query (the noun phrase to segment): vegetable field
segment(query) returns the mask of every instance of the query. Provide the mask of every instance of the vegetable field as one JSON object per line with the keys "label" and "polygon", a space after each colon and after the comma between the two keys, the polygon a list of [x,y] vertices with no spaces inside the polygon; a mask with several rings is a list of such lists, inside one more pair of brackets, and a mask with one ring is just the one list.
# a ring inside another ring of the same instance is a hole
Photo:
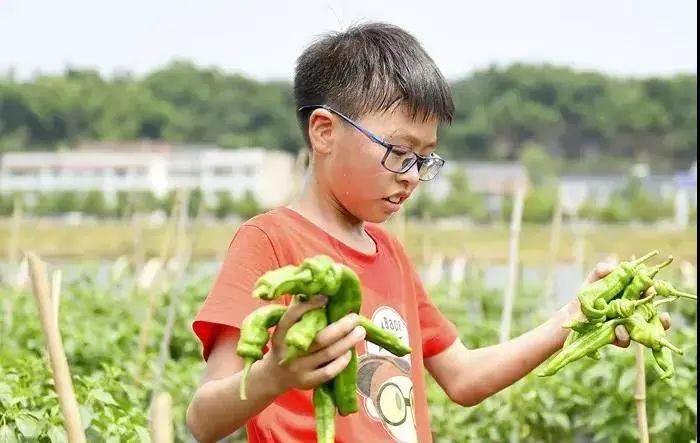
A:
{"label": "vegetable field", "polygon": [[[60,329],[87,440],[98,442],[150,442],[149,407],[155,385],[172,397],[171,417],[175,441],[191,442],[184,424],[185,409],[203,370],[198,343],[190,330],[190,322],[208,290],[214,274],[192,265],[181,279],[166,269],[147,286],[142,275],[134,271],[123,258],[106,268],[86,262],[76,274],[63,276],[58,315]],[[583,359],[568,366],[554,377],[538,378],[533,374],[475,407],[465,408],[456,405],[428,378],[432,431],[437,442],[493,441],[536,442],[638,441],[634,397],[634,346],[627,349],[606,349],[600,361]],[[67,442],[59,401],[53,387],[37,306],[29,283],[6,279],[0,291],[2,315],[0,338],[0,442]],[[646,397],[650,439],[655,442],[686,442],[696,440],[696,398],[697,378],[696,355],[696,306],[691,302],[670,305],[673,324],[668,337],[686,352],[684,356],[674,356],[677,374],[669,380],[659,380],[651,369],[651,355],[647,352]],[[469,273],[457,287],[440,283],[430,293],[446,315],[457,324],[467,347],[486,346],[497,343],[503,298],[501,291],[486,287],[478,273]],[[538,285],[521,283],[513,309],[512,337],[538,324],[551,313]],[[174,312],[172,334],[167,341],[162,379],[160,367],[169,313]],[[244,431],[232,436],[230,441],[245,441]],[[146,321],[150,311],[153,321]]]}

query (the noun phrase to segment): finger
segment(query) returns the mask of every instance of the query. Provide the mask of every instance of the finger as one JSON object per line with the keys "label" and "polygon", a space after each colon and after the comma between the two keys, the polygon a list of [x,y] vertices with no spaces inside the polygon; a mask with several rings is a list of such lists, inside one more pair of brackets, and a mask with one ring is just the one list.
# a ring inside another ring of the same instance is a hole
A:
{"label": "finger", "polygon": [[645,298],[654,295],[656,295],[656,289],[653,285],[647,289],[643,294],[642,298]]}
{"label": "finger", "polygon": [[334,378],[347,366],[351,359],[352,352],[348,351],[326,365],[319,368],[311,372],[308,376],[306,381],[309,385],[316,386],[326,382]]}
{"label": "finger", "polygon": [[326,347],[342,338],[351,332],[357,325],[358,319],[358,315],[354,313],[350,313],[336,322],[334,322],[319,332],[309,348],[309,352],[312,353],[318,350]]}
{"label": "finger", "polygon": [[609,262],[599,262],[595,267],[589,274],[586,279],[586,283],[590,284],[604,277],[610,273],[614,269],[615,265]]}
{"label": "finger", "polygon": [[341,356],[365,338],[366,332],[363,327],[357,326],[349,333],[339,340],[324,348],[308,355],[298,364],[311,368],[316,368],[336,359]]}
{"label": "finger", "polygon": [[670,329],[671,325],[671,320],[670,315],[668,312],[664,312],[660,314],[659,318],[665,330],[666,330]]}
{"label": "finger", "polygon": [[630,337],[627,331],[624,326],[618,325],[615,329],[616,340],[614,344],[622,348],[627,348],[630,344]]}
{"label": "finger", "polygon": [[303,314],[310,310],[319,308],[325,305],[327,297],[323,295],[319,295],[312,298],[308,301],[302,302],[294,298],[290,304],[289,307],[280,320],[273,334],[271,339],[273,346],[277,347],[281,346],[289,328],[298,321]]}

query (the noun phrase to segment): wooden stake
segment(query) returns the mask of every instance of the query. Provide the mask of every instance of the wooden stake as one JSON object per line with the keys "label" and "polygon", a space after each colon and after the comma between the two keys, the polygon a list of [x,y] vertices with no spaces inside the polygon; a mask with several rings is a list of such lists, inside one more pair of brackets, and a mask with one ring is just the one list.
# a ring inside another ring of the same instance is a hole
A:
{"label": "wooden stake", "polygon": [[556,305],[556,301],[554,295],[554,278],[555,274],[560,241],[563,212],[562,207],[562,196],[561,187],[559,187],[551,225],[549,249],[549,260],[547,273],[545,278],[544,293],[545,299],[550,308]]}
{"label": "wooden stake", "polygon": [[184,291],[185,281],[185,274],[191,255],[192,244],[188,242],[186,237],[187,217],[186,207],[187,203],[187,194],[182,199],[183,208],[178,219],[178,249],[174,283],[170,291],[171,295],[167,313],[166,323],[160,349],[160,353],[153,386],[153,396],[151,402],[152,404],[160,391],[166,363],[170,356],[169,351],[169,347],[179,308],[181,297]]}
{"label": "wooden stake", "polygon": [[158,293],[153,287],[153,283],[162,266],[160,259],[154,258],[148,261],[137,281],[136,294],[139,295],[148,294],[148,300],[147,309],[140,330],[137,354],[140,362],[145,355],[146,350],[150,337],[150,328],[155,310]]}
{"label": "wooden stake", "polygon": [[175,234],[177,220],[179,219],[179,213],[181,209],[181,199],[183,195],[181,189],[175,193],[175,201],[169,218],[167,222],[165,236],[162,241],[160,254],[159,258],[162,263],[166,263]]}
{"label": "wooden stake", "polygon": [[636,373],[636,380],[635,393],[634,397],[637,411],[637,419],[639,438],[640,443],[649,443],[649,439],[647,419],[646,408],[646,386],[645,371],[644,346],[638,343],[635,343],[636,351],[635,359]]}
{"label": "wooden stake", "polygon": [[506,342],[509,339],[512,320],[512,311],[514,302],[516,295],[518,282],[519,248],[519,242],[525,193],[525,189],[519,186],[516,190],[510,230],[509,265],[509,275],[505,292],[500,331],[500,343]]}
{"label": "wooden stake", "polygon": [[73,388],[68,363],[64,352],[58,324],[55,319],[45,265],[34,253],[27,253],[34,295],[38,306],[43,331],[48,347],[49,356],[55,387],[59,400],[60,407],[64,418],[69,443],[81,443],[86,441],[81,421],[77,402]]}
{"label": "wooden stake", "polygon": [[143,265],[145,261],[145,248],[143,234],[143,222],[138,214],[134,213],[131,220],[133,232],[132,242],[133,256],[133,264],[136,269],[140,269]]}
{"label": "wooden stake", "polygon": [[10,228],[10,233],[8,245],[8,260],[10,265],[10,269],[13,269],[17,264],[19,260],[19,253],[20,233],[22,224],[23,212],[22,200],[18,194],[14,199],[12,220]]}
{"label": "wooden stake", "polygon": [[51,300],[53,305],[53,309],[54,317],[56,324],[59,324],[59,314],[60,298],[62,278],[62,273],[60,269],[56,269],[52,274],[51,287]]}
{"label": "wooden stake", "polygon": [[161,392],[156,395],[150,411],[150,426],[151,436],[153,443],[172,443],[174,440],[173,433],[172,412],[172,399],[168,392]]}

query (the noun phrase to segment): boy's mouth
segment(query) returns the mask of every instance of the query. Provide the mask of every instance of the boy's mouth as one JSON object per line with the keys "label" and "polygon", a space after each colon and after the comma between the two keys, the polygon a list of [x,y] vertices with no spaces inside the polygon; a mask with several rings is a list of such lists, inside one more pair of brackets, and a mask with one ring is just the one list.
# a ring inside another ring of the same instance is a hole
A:
{"label": "boy's mouth", "polygon": [[408,198],[408,194],[406,193],[398,193],[389,197],[382,199],[388,201],[395,204],[400,204]]}

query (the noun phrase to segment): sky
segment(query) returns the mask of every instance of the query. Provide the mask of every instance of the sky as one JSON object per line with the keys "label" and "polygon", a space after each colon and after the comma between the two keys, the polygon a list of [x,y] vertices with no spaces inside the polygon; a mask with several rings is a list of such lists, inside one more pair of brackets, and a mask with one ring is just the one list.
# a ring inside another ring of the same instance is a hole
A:
{"label": "sky", "polygon": [[613,75],[638,77],[697,72],[697,4],[690,0],[593,0],[579,1],[545,0],[510,1],[376,0],[327,1],[323,0],[267,1],[207,0],[191,1],[169,0],[0,0],[0,73],[12,69],[17,78],[30,78],[39,73],[61,73],[67,67],[97,69],[107,76],[126,70],[141,76],[177,59],[188,59],[200,66],[212,66],[263,80],[279,79],[291,80],[296,58],[313,39],[326,32],[339,30],[359,21],[386,21],[405,28],[419,39],[447,78],[455,80],[493,64],[502,66],[516,62],[548,63],[604,72]]}

